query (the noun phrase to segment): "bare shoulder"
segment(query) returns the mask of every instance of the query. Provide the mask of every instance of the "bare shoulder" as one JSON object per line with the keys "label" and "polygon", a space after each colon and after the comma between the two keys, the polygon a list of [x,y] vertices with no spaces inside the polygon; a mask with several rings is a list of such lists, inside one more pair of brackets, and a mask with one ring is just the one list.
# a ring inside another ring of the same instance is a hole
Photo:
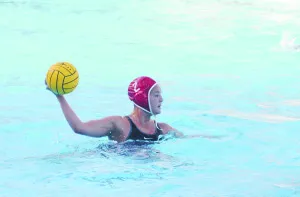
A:
{"label": "bare shoulder", "polygon": [[159,126],[162,130],[164,135],[165,134],[166,134],[172,131],[177,131],[177,130],[168,124],[166,123],[158,123]]}
{"label": "bare shoulder", "polygon": [[177,137],[181,137],[185,135],[173,127],[166,123],[158,123],[158,124],[162,130],[162,133],[165,134],[171,133],[175,135]]}
{"label": "bare shoulder", "polygon": [[120,121],[122,117],[120,116],[109,116],[102,118],[95,121],[103,121],[112,123],[116,123]]}
{"label": "bare shoulder", "polygon": [[126,117],[124,116],[108,116],[107,119],[113,124],[113,128],[115,128],[109,134],[111,138],[118,141],[122,141],[125,135],[126,136],[127,136],[130,130],[130,124]]}
{"label": "bare shoulder", "polygon": [[118,115],[112,115],[114,116],[109,116],[105,117],[115,122],[118,121],[122,121],[123,117],[123,116]]}
{"label": "bare shoulder", "polygon": [[123,125],[127,123],[126,118],[124,116],[120,116],[114,115],[116,116],[109,116],[105,118],[110,121],[114,124],[114,126],[118,127],[122,127]]}

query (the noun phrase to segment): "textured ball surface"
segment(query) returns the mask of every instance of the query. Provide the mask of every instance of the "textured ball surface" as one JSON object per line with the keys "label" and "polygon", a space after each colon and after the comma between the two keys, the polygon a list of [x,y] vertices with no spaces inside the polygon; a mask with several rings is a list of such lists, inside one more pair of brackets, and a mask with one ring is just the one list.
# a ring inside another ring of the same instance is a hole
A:
{"label": "textured ball surface", "polygon": [[76,69],[71,63],[65,62],[58,62],[50,67],[47,73],[46,80],[47,85],[50,90],[54,93],[58,95],[62,95],[70,93],[77,87],[79,80],[79,75]]}

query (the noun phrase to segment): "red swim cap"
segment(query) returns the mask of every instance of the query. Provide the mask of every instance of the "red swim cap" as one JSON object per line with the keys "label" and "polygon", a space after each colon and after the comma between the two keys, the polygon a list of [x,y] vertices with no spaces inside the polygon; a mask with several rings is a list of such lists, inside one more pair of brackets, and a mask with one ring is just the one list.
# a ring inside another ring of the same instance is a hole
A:
{"label": "red swim cap", "polygon": [[153,114],[151,109],[150,106],[150,102],[149,97],[151,89],[156,85],[156,81],[149,77],[145,76],[142,76],[135,79],[129,84],[128,91],[128,95],[130,100],[133,101],[136,106],[140,108],[149,113]]}

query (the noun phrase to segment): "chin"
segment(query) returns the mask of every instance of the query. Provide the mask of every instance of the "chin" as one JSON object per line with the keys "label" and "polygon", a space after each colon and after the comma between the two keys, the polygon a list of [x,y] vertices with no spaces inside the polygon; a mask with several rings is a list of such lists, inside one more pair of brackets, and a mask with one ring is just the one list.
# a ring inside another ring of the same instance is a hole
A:
{"label": "chin", "polygon": [[155,115],[157,115],[161,113],[161,110],[157,110],[159,111],[155,111],[154,114]]}

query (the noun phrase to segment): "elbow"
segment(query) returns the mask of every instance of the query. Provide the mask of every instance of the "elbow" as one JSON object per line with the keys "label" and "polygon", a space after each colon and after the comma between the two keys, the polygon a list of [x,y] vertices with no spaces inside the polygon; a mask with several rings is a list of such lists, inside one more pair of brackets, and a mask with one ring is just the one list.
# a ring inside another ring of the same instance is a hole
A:
{"label": "elbow", "polygon": [[85,132],[84,125],[83,123],[76,125],[72,127],[72,129],[74,132],[74,133],[82,135],[84,135]]}
{"label": "elbow", "polygon": [[73,129],[74,133],[78,134],[83,135],[84,132],[82,130],[76,129],[75,128]]}

